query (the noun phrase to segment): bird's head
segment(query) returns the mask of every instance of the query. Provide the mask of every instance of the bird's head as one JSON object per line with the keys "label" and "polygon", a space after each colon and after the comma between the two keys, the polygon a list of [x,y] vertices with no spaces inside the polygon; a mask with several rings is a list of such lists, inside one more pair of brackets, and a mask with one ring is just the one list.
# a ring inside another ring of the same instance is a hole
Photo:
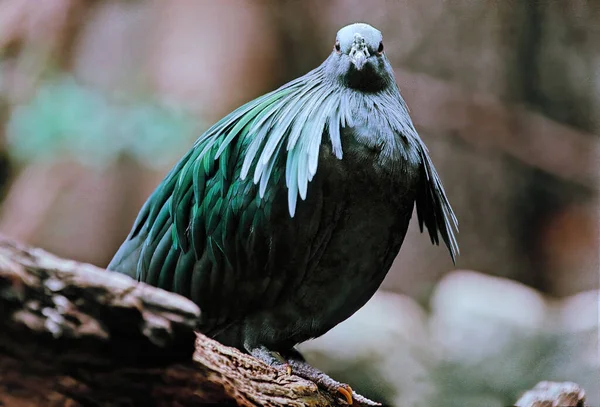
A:
{"label": "bird's head", "polygon": [[381,32],[375,28],[365,23],[355,23],[344,27],[338,31],[332,53],[326,63],[328,72],[345,86],[365,91],[380,91],[394,81],[393,72],[384,52],[383,40]]}

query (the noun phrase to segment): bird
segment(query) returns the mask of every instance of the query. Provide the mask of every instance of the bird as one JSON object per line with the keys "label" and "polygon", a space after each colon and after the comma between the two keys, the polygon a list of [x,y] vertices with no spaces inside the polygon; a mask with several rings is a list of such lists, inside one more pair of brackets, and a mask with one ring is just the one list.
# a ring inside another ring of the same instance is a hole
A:
{"label": "bird", "polygon": [[235,347],[283,371],[304,377],[352,402],[351,386],[338,382],[306,363],[295,345],[320,336],[355,313],[375,294],[398,254],[415,208],[421,233],[426,228],[433,244],[444,242],[454,263],[458,252],[458,222],[427,149],[414,127],[384,49],[382,32],[367,23],[354,23],[339,29],[331,53],[320,66],[298,78],[239,107],[206,130],[155,189],[141,209],[129,233],[107,268],[188,298],[201,308],[197,330],[225,345]]}

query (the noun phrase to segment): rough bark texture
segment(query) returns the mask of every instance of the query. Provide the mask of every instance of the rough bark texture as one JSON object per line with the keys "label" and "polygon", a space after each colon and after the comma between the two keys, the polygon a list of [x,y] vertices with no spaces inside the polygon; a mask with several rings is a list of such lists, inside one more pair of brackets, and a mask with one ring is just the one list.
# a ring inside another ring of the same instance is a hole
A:
{"label": "rough bark texture", "polygon": [[[183,297],[136,282],[126,276],[106,271],[90,265],[59,258],[40,249],[29,248],[0,236],[0,406],[195,406],[199,405],[280,406],[332,406],[345,405],[344,401],[320,390],[311,382],[278,371],[251,357],[193,331],[200,312],[196,305]],[[526,393],[518,405],[524,407],[554,406],[558,404],[531,404],[549,397],[561,397],[561,405],[582,407],[583,391],[574,384],[546,384],[532,396]],[[373,403],[355,394],[356,405],[368,405]]]}
{"label": "rough bark texture", "polygon": [[[343,401],[318,389],[314,383],[278,371],[251,357],[194,332],[196,320],[200,313],[196,305],[182,297],[135,281],[123,275],[108,272],[93,266],[59,258],[40,249],[29,248],[0,236],[0,406],[69,406],[88,405],[191,406],[207,404],[253,406],[328,406],[344,405]],[[356,399],[368,404],[367,400],[355,395]]]}
{"label": "rough bark texture", "polygon": [[524,393],[522,397],[517,402],[515,407],[585,407],[585,392],[577,384],[570,382],[551,382],[545,381],[539,383],[532,389]]}

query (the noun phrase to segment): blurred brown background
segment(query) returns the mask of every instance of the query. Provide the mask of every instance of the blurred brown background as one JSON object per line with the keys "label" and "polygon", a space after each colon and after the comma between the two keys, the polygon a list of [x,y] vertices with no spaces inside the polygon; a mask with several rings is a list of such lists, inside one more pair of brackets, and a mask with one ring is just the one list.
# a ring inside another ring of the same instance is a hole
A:
{"label": "blurred brown background", "polygon": [[[400,310],[413,307],[433,321],[437,310],[457,305],[452,296],[482,296],[481,304],[495,301],[491,314],[512,302],[509,318],[536,308],[510,296],[513,288],[540,299],[545,315],[560,313],[564,320],[580,319],[593,321],[584,329],[597,331],[600,244],[598,190],[600,115],[600,2],[591,0],[501,1],[436,0],[228,1],[191,0],[147,1],[123,0],[0,0],[0,191],[2,198],[0,232],[67,257],[105,266],[126,235],[142,203],[174,163],[207,127],[237,106],[300,75],[320,64],[331,50],[336,31],[345,24],[361,20],[380,28],[399,84],[420,134],[427,144],[459,220],[461,253],[456,268],[478,272],[455,272],[444,248],[432,247],[414,224],[378,299],[398,292],[408,296],[393,296]],[[388,385],[363,377],[367,391],[391,400],[404,390],[398,383]],[[443,388],[433,378],[444,369],[423,368],[435,388]],[[350,373],[369,369],[343,368],[341,362],[331,368]],[[535,319],[540,326],[559,322],[542,317]],[[404,330],[418,336],[414,323]],[[575,306],[574,317],[562,315]],[[547,371],[540,368],[529,380]],[[460,282],[453,292],[452,277]],[[508,280],[484,279],[494,275]],[[372,354],[365,363],[376,363]]]}

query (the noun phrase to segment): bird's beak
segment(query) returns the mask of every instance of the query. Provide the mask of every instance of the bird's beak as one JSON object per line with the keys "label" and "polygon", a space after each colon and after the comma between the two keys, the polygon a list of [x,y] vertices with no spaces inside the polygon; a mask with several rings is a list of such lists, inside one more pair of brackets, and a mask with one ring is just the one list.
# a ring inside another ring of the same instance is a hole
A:
{"label": "bird's beak", "polygon": [[360,71],[364,66],[367,60],[368,55],[366,55],[366,53],[361,50],[354,53],[351,57],[351,61],[354,65],[357,70]]}
{"label": "bird's beak", "polygon": [[349,55],[350,59],[353,64],[358,71],[362,70],[367,60],[370,55],[366,43],[365,39],[360,34],[356,33],[354,36],[354,40]]}

